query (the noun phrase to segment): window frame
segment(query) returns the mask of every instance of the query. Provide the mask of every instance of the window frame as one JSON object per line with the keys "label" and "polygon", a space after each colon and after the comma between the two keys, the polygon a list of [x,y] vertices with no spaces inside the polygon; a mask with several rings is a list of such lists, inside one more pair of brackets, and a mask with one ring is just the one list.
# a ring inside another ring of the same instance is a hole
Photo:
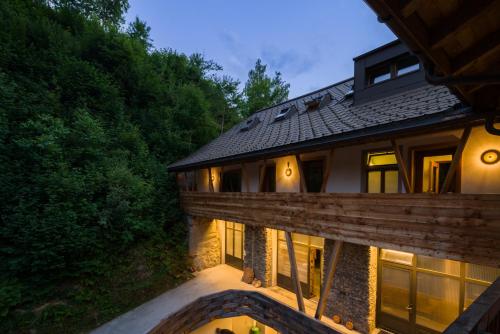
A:
{"label": "window frame", "polygon": [[[399,78],[415,73],[421,70],[421,66],[420,62],[417,57],[410,54],[406,54],[401,56],[372,66],[365,69],[365,87],[370,87],[374,86]],[[411,59],[414,58],[418,61],[414,64],[418,64],[418,68],[409,72],[398,75],[398,66],[401,62],[413,60]],[[376,83],[372,82],[372,80],[374,77],[373,73],[383,68],[389,67],[389,78]]]}
{"label": "window frame", "polygon": [[[231,168],[233,169],[224,170],[220,172],[219,173],[219,181],[220,179],[219,186],[219,192],[242,192],[243,176],[243,172],[241,168]],[[239,173],[240,182],[239,185],[239,191],[233,191],[225,190],[224,187],[224,181],[227,177],[223,174],[229,174],[231,173]]]}
{"label": "window frame", "polygon": [[385,148],[364,150],[362,154],[362,165],[361,192],[368,193],[368,173],[371,171],[381,171],[381,193],[385,193],[385,171],[398,171],[398,183],[397,185],[398,193],[401,193],[402,189],[402,185],[400,173],[398,164],[389,165],[369,166],[368,165],[367,161],[369,154],[379,153],[386,152],[392,152],[394,151],[392,147],[387,147]]}

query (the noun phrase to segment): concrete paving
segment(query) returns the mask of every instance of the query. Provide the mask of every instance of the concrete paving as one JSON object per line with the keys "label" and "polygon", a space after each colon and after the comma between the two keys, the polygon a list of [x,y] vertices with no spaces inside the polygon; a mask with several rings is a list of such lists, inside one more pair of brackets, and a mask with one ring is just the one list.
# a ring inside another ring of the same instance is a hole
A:
{"label": "concrete paving", "polygon": [[[227,265],[218,265],[218,266],[201,271],[191,280],[171,290],[108,322],[91,332],[91,334],[145,334],[149,332],[165,318],[187,305],[204,296],[230,289],[248,290],[257,291],[277,300],[293,308],[297,309],[295,294],[280,288],[275,287],[269,288],[255,288],[251,285],[241,282],[242,271],[236,269]],[[338,331],[348,334],[358,333],[357,332],[348,330],[344,327],[334,323],[330,319],[323,317],[323,321]],[[313,316],[315,311],[316,303],[305,299],[306,313]]]}

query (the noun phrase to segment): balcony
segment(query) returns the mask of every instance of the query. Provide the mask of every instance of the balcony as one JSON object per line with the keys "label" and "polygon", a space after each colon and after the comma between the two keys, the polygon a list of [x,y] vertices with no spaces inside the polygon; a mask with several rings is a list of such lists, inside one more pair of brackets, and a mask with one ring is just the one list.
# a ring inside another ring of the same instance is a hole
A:
{"label": "balcony", "polygon": [[311,235],[358,244],[387,248],[431,256],[497,267],[500,265],[500,194],[406,194],[326,193],[249,193],[181,192],[181,204],[186,214],[197,217],[227,220],[252,225]]}

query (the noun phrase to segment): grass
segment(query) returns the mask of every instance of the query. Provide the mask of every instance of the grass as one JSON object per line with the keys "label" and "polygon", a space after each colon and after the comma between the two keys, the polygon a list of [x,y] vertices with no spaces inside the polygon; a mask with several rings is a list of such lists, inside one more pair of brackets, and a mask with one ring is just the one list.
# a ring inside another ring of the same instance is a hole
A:
{"label": "grass", "polygon": [[104,274],[96,277],[87,277],[71,282],[67,282],[53,289],[52,297],[41,299],[17,309],[0,322],[0,333],[6,333],[52,334],[57,333],[86,333],[102,324],[127,311],[186,281],[190,276],[186,259],[186,251],[179,247],[168,247],[157,241],[150,241],[138,245],[127,253],[114,259]]}

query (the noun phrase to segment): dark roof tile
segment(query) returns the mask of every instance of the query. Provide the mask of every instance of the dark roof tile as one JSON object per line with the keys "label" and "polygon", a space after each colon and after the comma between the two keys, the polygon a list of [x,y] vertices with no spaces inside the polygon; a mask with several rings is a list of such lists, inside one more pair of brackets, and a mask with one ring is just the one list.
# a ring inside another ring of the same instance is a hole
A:
{"label": "dark roof tile", "polygon": [[[352,99],[344,100],[345,93],[351,89],[354,80],[350,79],[312,93],[257,112],[256,115],[260,118],[261,122],[247,131],[239,131],[245,120],[189,156],[169,166],[169,168],[180,168],[187,165],[191,166],[208,161],[277,147],[323,137],[337,135],[366,128],[379,126],[445,111],[460,102],[446,87],[426,85],[397,94],[359,105],[352,105]],[[307,111],[304,102],[322,96],[329,92],[332,98],[328,105],[313,111]],[[275,117],[282,109],[296,104],[298,111],[279,121],[275,121]]]}

